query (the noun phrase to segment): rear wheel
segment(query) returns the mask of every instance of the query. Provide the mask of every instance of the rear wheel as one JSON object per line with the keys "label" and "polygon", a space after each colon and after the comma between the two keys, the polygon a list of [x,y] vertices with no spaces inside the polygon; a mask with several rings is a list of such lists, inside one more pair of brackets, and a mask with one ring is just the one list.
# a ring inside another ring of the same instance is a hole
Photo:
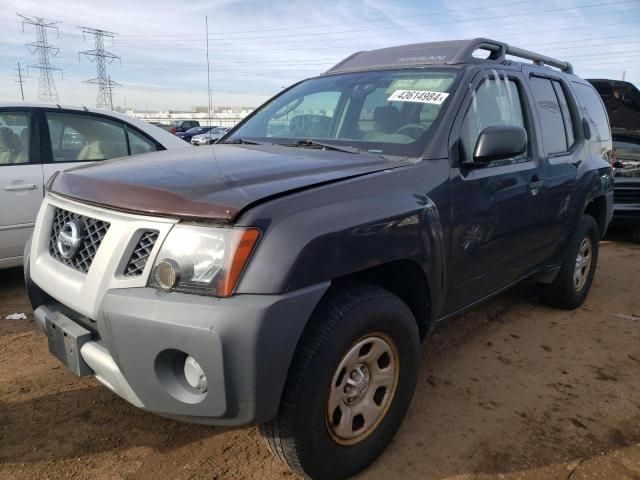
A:
{"label": "rear wheel", "polygon": [[575,309],[583,303],[590,289],[596,269],[599,249],[599,241],[600,235],[599,228],[593,217],[582,214],[560,271],[555,281],[548,285],[539,285],[539,294],[542,302],[554,307],[566,309]]}
{"label": "rear wheel", "polygon": [[638,243],[640,243],[640,226],[635,226],[632,232],[632,238],[633,242]]}
{"label": "rear wheel", "polygon": [[411,311],[398,297],[381,288],[365,285],[357,285],[338,289],[328,294],[315,313],[296,353],[287,381],[279,413],[273,421],[260,426],[260,432],[273,453],[300,475],[316,479],[339,479],[351,476],[369,465],[387,446],[404,418],[416,384],[420,353],[418,328]]}

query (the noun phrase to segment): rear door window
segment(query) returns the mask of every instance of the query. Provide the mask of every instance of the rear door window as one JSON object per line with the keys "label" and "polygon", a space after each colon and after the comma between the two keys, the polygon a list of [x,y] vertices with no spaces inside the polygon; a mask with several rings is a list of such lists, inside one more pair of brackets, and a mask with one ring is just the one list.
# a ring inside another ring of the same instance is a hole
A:
{"label": "rear door window", "polygon": [[124,127],[121,123],[93,116],[73,113],[46,112],[47,121],[52,149],[52,158],[54,162],[94,161],[119,157],[128,155],[127,140]]}
{"label": "rear door window", "polygon": [[565,130],[567,141],[568,148],[570,149],[574,143],[575,139],[573,121],[568,103],[562,86],[559,81],[553,80],[552,83],[557,97],[559,102],[560,108],[564,122]]}
{"label": "rear door window", "polygon": [[551,80],[546,78],[534,77],[530,77],[530,84],[540,121],[542,130],[542,137],[546,152],[551,155],[565,152],[569,150],[569,145],[568,140],[569,136],[565,128],[561,106]]}
{"label": "rear door window", "polygon": [[605,108],[599,95],[593,87],[579,83],[574,82],[574,85],[578,99],[582,108],[583,117],[586,119],[590,126],[592,135],[595,141],[602,142],[609,140],[610,136],[609,122]]}

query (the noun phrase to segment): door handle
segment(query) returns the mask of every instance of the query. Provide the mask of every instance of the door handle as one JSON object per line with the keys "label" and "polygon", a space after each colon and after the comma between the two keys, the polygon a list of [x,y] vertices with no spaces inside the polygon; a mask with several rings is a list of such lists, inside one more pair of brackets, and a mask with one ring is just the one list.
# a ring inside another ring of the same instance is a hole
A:
{"label": "door handle", "polygon": [[545,182],[543,181],[545,180],[531,180],[533,181],[529,182],[528,187],[531,190],[535,190],[544,187]]}
{"label": "door handle", "polygon": [[11,185],[4,187],[5,192],[6,191],[16,191],[29,190],[33,190],[37,188],[37,184],[19,184],[17,185]]}

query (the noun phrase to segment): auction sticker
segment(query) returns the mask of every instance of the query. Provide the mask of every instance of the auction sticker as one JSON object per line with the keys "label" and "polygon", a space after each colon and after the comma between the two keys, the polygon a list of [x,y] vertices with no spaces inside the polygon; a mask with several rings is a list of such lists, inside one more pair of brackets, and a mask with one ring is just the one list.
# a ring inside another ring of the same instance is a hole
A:
{"label": "auction sticker", "polygon": [[387,101],[412,102],[434,104],[438,105],[442,104],[449,94],[448,93],[423,90],[396,90],[388,97]]}

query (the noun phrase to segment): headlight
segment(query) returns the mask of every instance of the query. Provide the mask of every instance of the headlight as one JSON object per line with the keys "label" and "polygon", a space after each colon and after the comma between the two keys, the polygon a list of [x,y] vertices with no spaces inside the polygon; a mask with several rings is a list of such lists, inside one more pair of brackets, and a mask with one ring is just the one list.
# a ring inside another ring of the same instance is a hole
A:
{"label": "headlight", "polygon": [[260,232],[254,228],[221,228],[179,224],[173,227],[162,246],[152,269],[148,284],[153,287],[168,290],[222,297],[227,297],[232,294],[257,242]]}

